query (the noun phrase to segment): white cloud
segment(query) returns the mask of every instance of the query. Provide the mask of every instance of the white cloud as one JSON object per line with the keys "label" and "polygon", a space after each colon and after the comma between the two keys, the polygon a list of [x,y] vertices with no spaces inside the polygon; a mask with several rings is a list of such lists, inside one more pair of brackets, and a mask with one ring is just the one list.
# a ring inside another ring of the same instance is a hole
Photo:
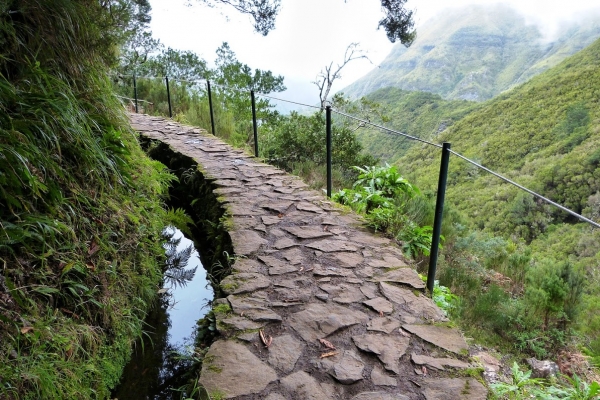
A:
{"label": "white cloud", "polygon": [[[318,99],[317,89],[311,83],[326,64],[342,60],[346,47],[353,42],[359,42],[376,66],[385,58],[392,48],[383,30],[377,30],[378,21],[381,17],[380,0],[284,0],[276,24],[276,29],[266,37],[254,32],[249,18],[225,6],[219,10],[208,8],[191,0],[192,6],[184,6],[184,0],[151,0],[153,10],[152,31],[167,46],[184,50],[192,50],[211,63],[215,57],[215,51],[222,42],[228,42],[240,60],[254,68],[266,69],[285,76],[297,88],[304,83],[305,88],[302,92],[295,90],[298,95],[302,93],[300,101],[315,103]],[[501,2],[511,5],[526,15],[531,22],[540,25],[549,34],[555,32],[561,22],[581,17],[581,12],[599,6],[590,4],[590,0],[571,0],[567,3],[556,0],[506,0]],[[408,7],[416,10],[417,27],[449,6],[448,0],[409,0]],[[363,59],[349,64],[335,90],[339,90],[370,71],[374,66]],[[483,0],[452,0],[452,8],[473,4],[493,4],[497,1]],[[294,97],[294,93],[286,93],[287,97]],[[314,99],[307,95],[314,91]]]}

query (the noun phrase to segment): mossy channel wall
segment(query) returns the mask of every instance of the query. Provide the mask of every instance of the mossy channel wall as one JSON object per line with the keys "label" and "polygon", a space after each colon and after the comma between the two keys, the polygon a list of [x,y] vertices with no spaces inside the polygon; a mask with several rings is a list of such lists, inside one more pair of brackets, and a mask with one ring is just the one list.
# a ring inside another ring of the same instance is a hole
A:
{"label": "mossy channel wall", "polygon": [[223,224],[225,211],[214,192],[215,186],[198,168],[198,163],[192,158],[175,151],[163,142],[140,136],[140,142],[142,147],[152,159],[159,161],[165,165],[178,179],[169,189],[169,197],[167,204],[172,208],[183,208],[186,213],[193,220],[194,224],[189,226],[196,249],[199,251],[202,264],[213,287],[215,298],[221,298],[223,294],[219,286],[220,281],[230,273],[229,263],[233,254],[233,248],[231,239]]}

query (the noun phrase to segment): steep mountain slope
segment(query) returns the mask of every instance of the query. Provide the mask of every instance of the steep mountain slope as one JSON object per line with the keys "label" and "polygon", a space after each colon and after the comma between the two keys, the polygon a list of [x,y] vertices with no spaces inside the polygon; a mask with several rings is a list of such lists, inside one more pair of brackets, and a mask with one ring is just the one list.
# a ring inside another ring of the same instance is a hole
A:
{"label": "steep mountain slope", "polygon": [[587,46],[600,36],[600,16],[591,17],[575,26],[563,27],[560,37],[554,43],[545,41],[537,26],[528,24],[524,17],[512,9],[502,5],[488,6],[472,6],[451,10],[433,19],[419,30],[417,39],[409,49],[398,44],[380,66],[346,88],[342,91],[352,97],[359,97],[384,87],[392,86],[411,91],[425,91],[439,94],[447,99],[462,99],[479,101],[489,99],[516,84],[524,82],[532,76],[556,64],[566,57]]}
{"label": "steep mountain slope", "polygon": [[[383,114],[390,119],[385,126],[413,136],[430,140],[474,109],[481,105],[481,103],[462,100],[445,100],[439,95],[426,92],[412,92],[392,87],[387,87],[376,91],[365,96],[368,100],[381,105]],[[405,154],[416,142],[369,127],[357,130],[356,134],[363,146],[365,152],[379,158],[384,162],[393,163]]]}
{"label": "steep mountain slope", "polygon": [[[529,82],[485,103],[437,137],[438,142],[447,141],[452,142],[453,149],[577,211],[598,217],[599,203],[595,195],[600,189],[600,87],[600,39],[586,49],[567,59],[557,66],[533,78]],[[478,226],[508,235],[517,233],[527,240],[532,240],[552,222],[569,221],[564,214],[525,198],[515,189],[452,156],[449,177],[448,198],[457,208],[466,212]],[[434,189],[439,166],[439,152],[415,145],[400,161],[400,165],[409,165],[415,180],[422,186]]]}

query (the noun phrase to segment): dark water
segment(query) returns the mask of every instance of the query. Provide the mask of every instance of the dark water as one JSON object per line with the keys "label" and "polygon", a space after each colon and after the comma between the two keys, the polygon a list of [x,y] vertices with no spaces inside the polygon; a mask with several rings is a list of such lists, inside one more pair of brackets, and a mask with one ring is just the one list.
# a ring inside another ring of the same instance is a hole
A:
{"label": "dark water", "polygon": [[175,390],[181,387],[193,378],[191,371],[195,327],[196,321],[204,316],[209,309],[206,304],[213,298],[213,291],[207,281],[205,271],[201,265],[199,256],[191,241],[185,238],[179,230],[175,230],[174,240],[181,238],[178,244],[171,240],[171,245],[165,246],[167,254],[169,268],[165,274],[165,282],[159,302],[151,310],[145,322],[143,340],[137,340],[131,361],[125,367],[120,383],[111,396],[120,400],[173,399],[181,399],[181,393]]}

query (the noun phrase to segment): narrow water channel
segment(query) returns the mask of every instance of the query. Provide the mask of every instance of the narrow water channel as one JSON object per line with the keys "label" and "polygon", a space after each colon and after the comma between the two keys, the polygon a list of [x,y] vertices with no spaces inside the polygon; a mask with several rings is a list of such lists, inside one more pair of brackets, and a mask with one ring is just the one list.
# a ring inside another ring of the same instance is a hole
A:
{"label": "narrow water channel", "polygon": [[213,299],[213,291],[206,278],[206,273],[201,263],[198,252],[193,246],[193,242],[183,236],[182,232],[174,228],[166,228],[175,230],[169,245],[164,245],[167,256],[167,269],[159,300],[146,317],[143,338],[136,342],[132,358],[125,368],[119,385],[112,394],[112,399],[127,400],[173,400],[181,398],[181,393],[175,390],[185,384],[188,379],[192,361],[189,357],[193,350],[196,321],[204,316],[209,310],[208,301]]}

